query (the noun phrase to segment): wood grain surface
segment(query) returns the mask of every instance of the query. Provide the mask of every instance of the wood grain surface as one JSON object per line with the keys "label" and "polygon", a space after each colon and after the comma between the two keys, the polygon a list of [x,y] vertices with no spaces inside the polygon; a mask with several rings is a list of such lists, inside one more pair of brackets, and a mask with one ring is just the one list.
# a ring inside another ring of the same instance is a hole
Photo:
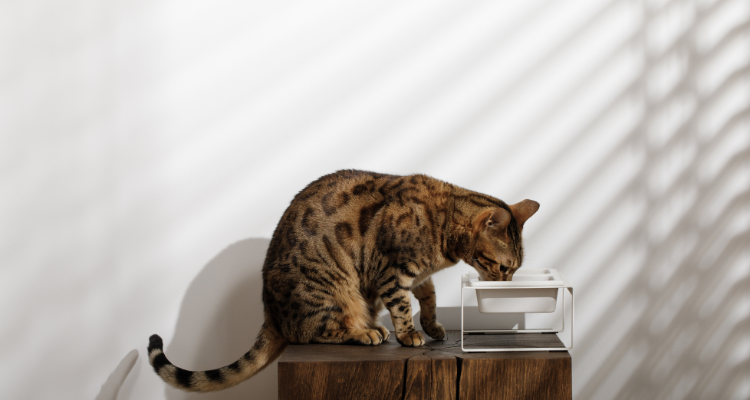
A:
{"label": "wood grain surface", "polygon": [[[417,348],[402,347],[392,338],[379,346],[333,345],[290,345],[279,359],[279,400],[336,399],[421,399],[442,400],[483,399],[572,399],[571,372],[571,358],[567,351],[465,353],[460,350],[460,331],[449,331],[444,341],[428,341],[425,346]],[[502,335],[468,335],[464,342],[479,346],[533,347],[546,348],[565,348],[555,334],[506,334]]]}

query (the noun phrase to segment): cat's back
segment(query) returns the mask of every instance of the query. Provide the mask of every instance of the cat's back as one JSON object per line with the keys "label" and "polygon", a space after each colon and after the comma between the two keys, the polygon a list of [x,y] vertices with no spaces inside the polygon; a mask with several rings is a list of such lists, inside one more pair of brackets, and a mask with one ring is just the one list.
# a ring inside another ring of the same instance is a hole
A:
{"label": "cat's back", "polygon": [[412,200],[419,202],[430,200],[431,196],[445,187],[446,183],[422,174],[403,176],[356,170],[342,170],[326,175],[311,183],[296,195],[289,208],[294,211],[306,213],[310,216],[319,212],[326,217],[331,217],[340,213],[353,218],[368,210],[363,209],[377,204],[381,207],[393,202],[403,203]]}
{"label": "cat's back", "polygon": [[436,193],[442,193],[449,184],[424,175],[399,176],[358,170],[342,170],[324,176],[312,182],[297,194],[284,214],[274,236],[285,235],[289,237],[289,244],[295,244],[298,240],[320,238],[324,235],[333,236],[341,239],[358,236],[362,238],[371,227],[373,220],[383,208],[394,207],[409,207],[410,203],[426,204],[434,201]]}
{"label": "cat's back", "polygon": [[[332,211],[330,203],[331,197],[337,194],[341,196],[343,204],[347,204],[352,199],[374,189],[375,191],[383,182],[398,178],[401,176],[382,174],[373,172],[356,170],[341,170],[321,177],[309,184],[296,195],[291,204],[292,207],[302,205],[315,207],[316,205],[312,199],[316,200],[321,208],[328,209],[329,214]],[[325,204],[322,203],[324,198],[326,199]]]}
{"label": "cat's back", "polygon": [[322,231],[339,230],[338,235],[352,236],[360,227],[363,218],[367,219],[366,215],[373,214],[380,208],[385,205],[385,201],[388,196],[387,189],[390,182],[403,177],[366,171],[352,170],[342,170],[324,176],[312,182],[297,194],[291,203],[285,214],[285,220],[301,229],[303,235],[312,238],[320,235]]}
{"label": "cat's back", "polygon": [[449,202],[454,186],[422,174],[401,176],[354,170],[342,170],[322,177],[311,183],[296,195],[282,217],[273,235],[264,265],[264,280],[269,288],[287,288],[281,291],[287,293],[292,281],[311,279],[304,274],[344,265],[360,271],[368,270],[370,264],[381,256],[406,251],[411,254],[418,250],[432,254],[441,246],[449,209]]}

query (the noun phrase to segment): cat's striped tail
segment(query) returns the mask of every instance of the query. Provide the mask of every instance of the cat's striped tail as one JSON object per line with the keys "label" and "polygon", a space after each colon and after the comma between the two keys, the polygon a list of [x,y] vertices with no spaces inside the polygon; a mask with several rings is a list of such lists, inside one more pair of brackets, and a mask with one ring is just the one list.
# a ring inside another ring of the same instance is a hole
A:
{"label": "cat's striped tail", "polygon": [[186,391],[207,392],[221,390],[238,384],[259,372],[277,358],[287,345],[287,340],[280,335],[277,330],[264,324],[252,348],[238,360],[231,364],[221,368],[204,371],[191,371],[180,368],[172,364],[166,357],[163,351],[163,340],[157,335],[151,335],[148,350],[149,360],[155,371],[164,381],[175,387]]}

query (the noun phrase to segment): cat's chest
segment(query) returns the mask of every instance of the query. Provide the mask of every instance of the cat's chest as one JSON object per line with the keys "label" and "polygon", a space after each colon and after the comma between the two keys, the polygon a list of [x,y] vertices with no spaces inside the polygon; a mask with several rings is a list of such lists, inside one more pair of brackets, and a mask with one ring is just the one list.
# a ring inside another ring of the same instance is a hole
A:
{"label": "cat's chest", "polygon": [[441,256],[433,263],[430,269],[425,270],[420,273],[414,280],[411,287],[416,287],[418,286],[427,279],[433,274],[443,269],[448,268],[455,265],[456,263],[450,261]]}

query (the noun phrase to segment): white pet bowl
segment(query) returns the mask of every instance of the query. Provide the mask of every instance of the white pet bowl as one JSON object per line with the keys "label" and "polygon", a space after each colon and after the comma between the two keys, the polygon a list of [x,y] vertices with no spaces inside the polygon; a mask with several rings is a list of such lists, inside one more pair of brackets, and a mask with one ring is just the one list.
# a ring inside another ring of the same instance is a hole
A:
{"label": "white pet bowl", "polygon": [[473,278],[470,282],[470,286],[477,288],[476,293],[478,304],[478,308],[481,313],[550,313],[556,310],[559,287],[565,286],[563,281],[555,269],[530,269],[528,270],[520,270],[515,273],[511,281],[481,281]]}

